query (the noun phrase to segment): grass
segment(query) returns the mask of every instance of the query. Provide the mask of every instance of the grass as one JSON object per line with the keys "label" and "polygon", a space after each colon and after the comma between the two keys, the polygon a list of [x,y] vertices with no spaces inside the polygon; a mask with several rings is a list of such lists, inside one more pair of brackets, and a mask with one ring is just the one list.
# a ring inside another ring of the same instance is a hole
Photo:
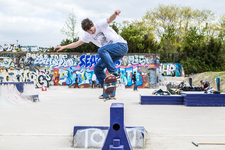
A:
{"label": "grass", "polygon": [[211,72],[207,72],[195,74],[189,77],[187,77],[185,78],[185,82],[188,82],[188,78],[190,78],[191,77],[193,81],[193,84],[196,86],[200,86],[200,80],[205,80],[209,81],[211,87],[215,88],[216,90],[216,87],[215,78],[219,77],[220,78],[221,90],[222,93],[225,93],[225,71],[219,72],[215,72],[209,71]]}

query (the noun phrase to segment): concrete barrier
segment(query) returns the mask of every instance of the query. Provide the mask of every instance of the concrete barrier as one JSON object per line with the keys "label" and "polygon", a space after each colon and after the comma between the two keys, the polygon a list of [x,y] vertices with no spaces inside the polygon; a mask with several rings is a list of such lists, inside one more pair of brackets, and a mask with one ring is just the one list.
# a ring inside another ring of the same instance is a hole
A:
{"label": "concrete barrier", "polygon": [[[110,127],[104,126],[76,126],[74,127],[73,142],[73,147],[78,148],[101,148],[103,145],[107,135],[109,128]],[[147,133],[147,131],[143,128],[145,127],[126,127],[126,130],[132,147],[135,148],[144,148],[145,146],[145,141]]]}

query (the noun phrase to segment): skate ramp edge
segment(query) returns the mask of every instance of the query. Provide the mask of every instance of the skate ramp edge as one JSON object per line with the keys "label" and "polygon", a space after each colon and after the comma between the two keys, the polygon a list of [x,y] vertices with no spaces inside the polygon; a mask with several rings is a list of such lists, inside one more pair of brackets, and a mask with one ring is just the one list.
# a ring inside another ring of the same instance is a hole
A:
{"label": "skate ramp edge", "polygon": [[[73,140],[73,147],[78,148],[101,148],[103,145],[105,141],[109,128],[110,127],[96,126],[76,126],[74,127]],[[147,131],[143,128],[145,127],[126,127],[126,130],[132,147],[135,148],[144,148],[145,146],[145,140],[147,135]]]}
{"label": "skate ramp edge", "polygon": [[34,102],[39,101],[39,96],[35,89],[34,83],[32,82],[3,82],[1,83],[0,84],[0,106],[9,108],[19,106],[25,106],[33,103]]}

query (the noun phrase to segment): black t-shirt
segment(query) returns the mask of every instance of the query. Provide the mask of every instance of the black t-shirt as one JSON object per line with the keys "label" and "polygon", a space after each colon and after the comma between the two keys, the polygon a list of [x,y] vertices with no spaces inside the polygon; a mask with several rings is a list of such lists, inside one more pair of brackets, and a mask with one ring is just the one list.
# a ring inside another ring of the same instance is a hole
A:
{"label": "black t-shirt", "polygon": [[136,74],[133,74],[132,76],[132,80],[135,81],[136,81]]}

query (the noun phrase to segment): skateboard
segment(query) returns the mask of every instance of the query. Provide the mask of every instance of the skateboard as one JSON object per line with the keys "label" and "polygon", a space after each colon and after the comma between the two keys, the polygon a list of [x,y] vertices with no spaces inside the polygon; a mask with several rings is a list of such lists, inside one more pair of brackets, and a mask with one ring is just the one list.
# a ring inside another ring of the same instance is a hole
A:
{"label": "skateboard", "polygon": [[107,76],[104,80],[103,91],[103,95],[104,99],[103,97],[104,102],[106,102],[106,100],[112,100],[112,99],[116,100],[115,93],[116,95],[117,80],[117,79],[114,75],[111,75]]}

